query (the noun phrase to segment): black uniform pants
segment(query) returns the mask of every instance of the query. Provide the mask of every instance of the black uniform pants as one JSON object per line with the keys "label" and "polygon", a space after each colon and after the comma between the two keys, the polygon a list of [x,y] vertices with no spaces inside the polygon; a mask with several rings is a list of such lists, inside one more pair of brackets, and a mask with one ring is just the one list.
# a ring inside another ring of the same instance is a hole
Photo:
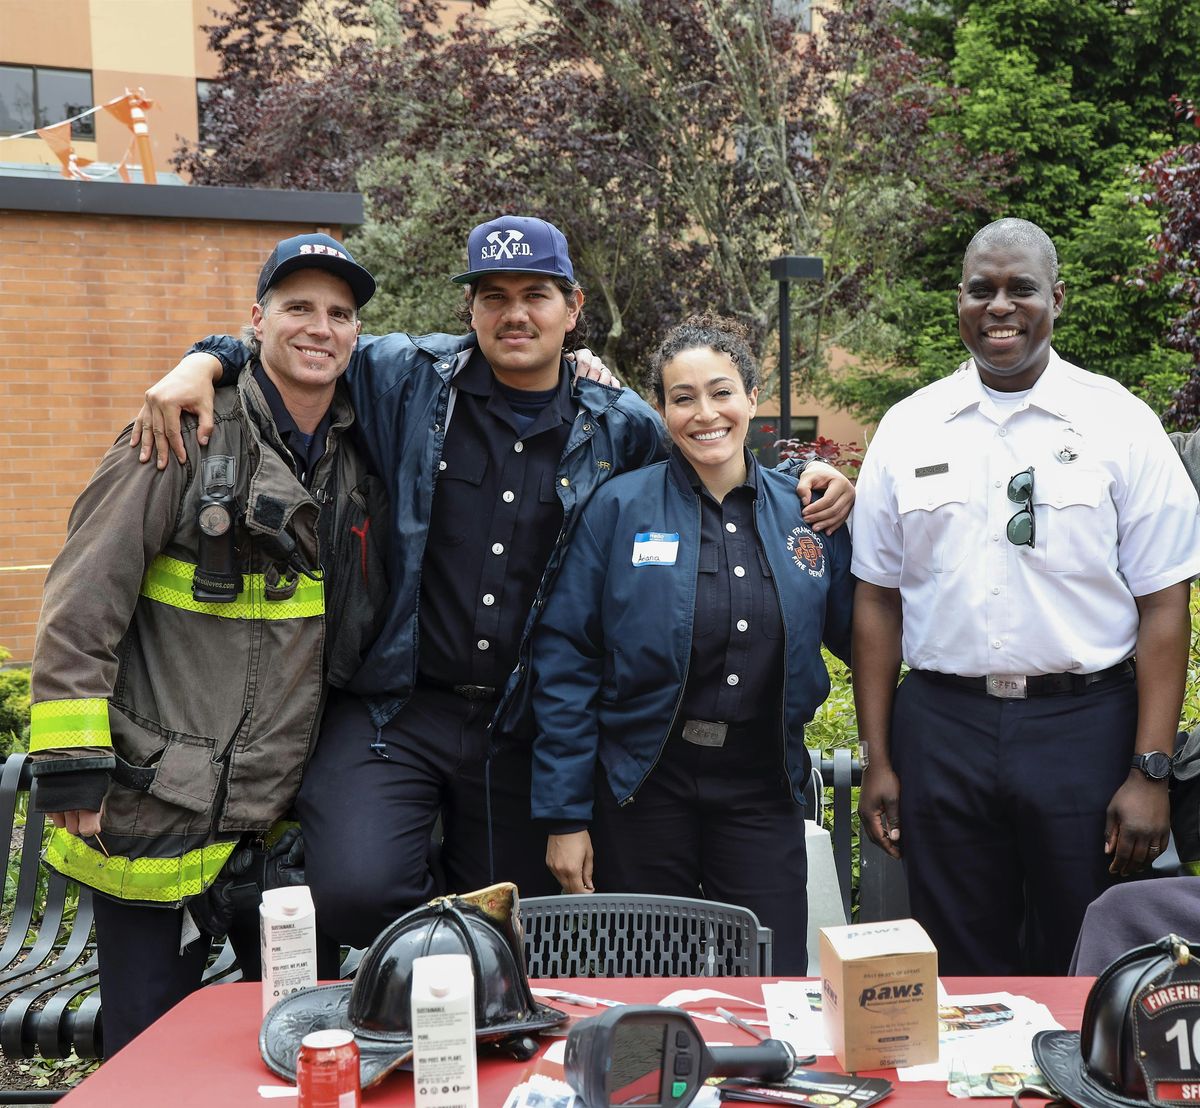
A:
{"label": "black uniform pants", "polygon": [[[93,892],[93,905],[102,1005],[103,1051],[107,1059],[200,986],[214,940],[203,932],[181,951],[183,909],[126,902]],[[261,980],[258,913],[248,913],[232,923],[228,933],[246,981]]]}
{"label": "black uniform pants", "polygon": [[597,779],[595,818],[591,830],[595,857],[594,881],[597,892],[655,894],[705,898],[750,908],[773,933],[773,973],[803,977],[807,972],[807,860],[803,809],[790,798],[784,778],[781,753],[771,750],[761,731],[756,734],[731,734],[722,748],[699,747],[672,736],[660,760],[630,804],[619,808],[602,776]]}
{"label": "black uniform pants", "polygon": [[[527,751],[505,751],[487,762],[488,728],[495,704],[466,700],[448,691],[419,687],[401,712],[378,733],[362,699],[336,694],[327,706],[314,756],[307,768],[296,806],[304,833],[306,872],[321,929],[338,942],[365,948],[387,924],[441,891],[467,893],[496,881],[514,881],[523,895],[557,893],[560,889],[545,865],[546,836],[530,819],[530,759]],[[443,820],[442,866],[446,889],[438,889],[434,874],[431,836],[439,813]],[[486,778],[490,769],[490,805]]]}
{"label": "black uniform pants", "polygon": [[892,721],[892,760],[900,781],[901,845],[912,914],[923,925],[939,950],[939,972],[948,975],[1066,974],[1086,907],[1113,882],[1103,848],[1107,806],[1129,772],[1138,713],[1134,680],[1097,686],[1078,695],[1069,693],[1025,699],[1000,699],[912,672],[897,690]]}

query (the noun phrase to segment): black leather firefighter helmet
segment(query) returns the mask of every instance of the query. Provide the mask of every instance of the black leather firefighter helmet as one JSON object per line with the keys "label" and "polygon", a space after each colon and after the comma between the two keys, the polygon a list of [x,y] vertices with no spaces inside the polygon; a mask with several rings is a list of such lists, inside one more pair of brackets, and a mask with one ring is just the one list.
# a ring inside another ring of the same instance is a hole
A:
{"label": "black leather firefighter helmet", "polygon": [[410,912],[384,929],[364,954],[354,981],[301,990],[281,999],[268,1011],[259,1034],[260,1053],[270,1069],[281,1077],[294,1082],[297,1052],[306,1033],[329,1028],[350,1029],[359,1047],[362,1087],[374,1085],[412,1056],[411,1002],[413,962],[424,955],[465,954],[470,958],[474,978],[477,1037],[480,1043],[490,1043],[522,1059],[536,1052],[536,1033],[565,1023],[567,1014],[537,1002],[530,991],[516,915],[516,887],[505,884],[462,897],[442,897]]}
{"label": "black leather firefighter helmet", "polygon": [[1196,1058],[1200,1021],[1200,962],[1190,953],[1200,947],[1171,934],[1151,944],[1132,949],[1119,957],[1100,974],[1088,995],[1080,1031],[1041,1031],[1033,1038],[1033,1056],[1053,1093],[1081,1108],[1140,1108],[1191,1104],[1200,1098],[1200,1058]]}

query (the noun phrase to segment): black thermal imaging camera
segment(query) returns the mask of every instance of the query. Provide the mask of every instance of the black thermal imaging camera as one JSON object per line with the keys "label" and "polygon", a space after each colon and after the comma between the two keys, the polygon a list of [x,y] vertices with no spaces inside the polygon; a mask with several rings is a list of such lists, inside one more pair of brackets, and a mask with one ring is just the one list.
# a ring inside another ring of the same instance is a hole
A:
{"label": "black thermal imaging camera", "polygon": [[752,1076],[767,1082],[780,1081],[792,1073],[797,1061],[791,1044],[771,1038],[751,1047],[706,1047],[691,1017],[680,1009],[645,1005],[613,1007],[600,1016],[581,1021],[569,1031],[564,1062],[567,1081],[589,1108],[613,1108],[636,1105],[640,1108],[681,1108],[689,1104],[709,1076]]}

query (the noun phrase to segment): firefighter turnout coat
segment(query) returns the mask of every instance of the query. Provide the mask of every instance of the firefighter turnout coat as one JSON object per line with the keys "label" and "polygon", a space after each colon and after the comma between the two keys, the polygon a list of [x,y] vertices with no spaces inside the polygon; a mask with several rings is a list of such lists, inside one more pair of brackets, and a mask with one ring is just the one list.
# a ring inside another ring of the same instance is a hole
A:
{"label": "firefighter turnout coat", "polygon": [[[197,446],[195,420],[184,419],[187,465],[172,463],[163,472],[139,463],[125,435],[110,449],[71,512],[66,543],[48,573],[32,671],[31,753],[38,782],[63,772],[110,771],[99,837],[84,840],[58,828],[44,855],[50,867],[111,897],[174,906],[208,887],[244,833],[265,831],[290,808],[317,731],[326,673],[336,682],[348,676],[386,593],[382,564],[369,536],[375,492],[345,434],[354,417],[340,382],[334,397],[327,445],[307,490],[296,478],[262,392],[247,367],[235,388],[217,394],[214,432],[207,448]],[[202,460],[207,455],[235,458],[242,591],[232,603],[197,602],[191,583],[198,558]],[[310,568],[325,565],[326,575],[280,574],[280,536]]]}

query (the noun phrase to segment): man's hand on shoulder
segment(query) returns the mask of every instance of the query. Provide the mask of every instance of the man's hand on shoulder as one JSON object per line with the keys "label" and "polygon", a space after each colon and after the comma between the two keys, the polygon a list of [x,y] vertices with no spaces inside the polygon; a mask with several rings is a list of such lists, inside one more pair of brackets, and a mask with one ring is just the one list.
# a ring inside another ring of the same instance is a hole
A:
{"label": "man's hand on shoulder", "polygon": [[566,355],[568,361],[574,363],[576,378],[588,379],[605,386],[616,388],[623,387],[621,381],[609,370],[600,357],[586,348],[581,348],[576,351]]}
{"label": "man's hand on shoulder", "polygon": [[[834,533],[847,519],[854,504],[855,490],[849,479],[837,469],[823,462],[814,461],[807,464],[797,483],[797,492],[804,506],[803,519],[817,532]],[[818,498],[813,495],[819,490],[824,494]]]}
{"label": "man's hand on shoulder", "polygon": [[129,446],[136,450],[140,445],[139,462],[146,463],[154,454],[158,470],[165,469],[172,452],[182,465],[188,460],[180,427],[182,410],[190,411],[198,417],[198,440],[201,445],[206,445],[213,430],[214,383],[220,376],[222,368],[220,360],[209,354],[197,352],[185,356],[173,370],[146,391],[144,403],[133,423]]}

